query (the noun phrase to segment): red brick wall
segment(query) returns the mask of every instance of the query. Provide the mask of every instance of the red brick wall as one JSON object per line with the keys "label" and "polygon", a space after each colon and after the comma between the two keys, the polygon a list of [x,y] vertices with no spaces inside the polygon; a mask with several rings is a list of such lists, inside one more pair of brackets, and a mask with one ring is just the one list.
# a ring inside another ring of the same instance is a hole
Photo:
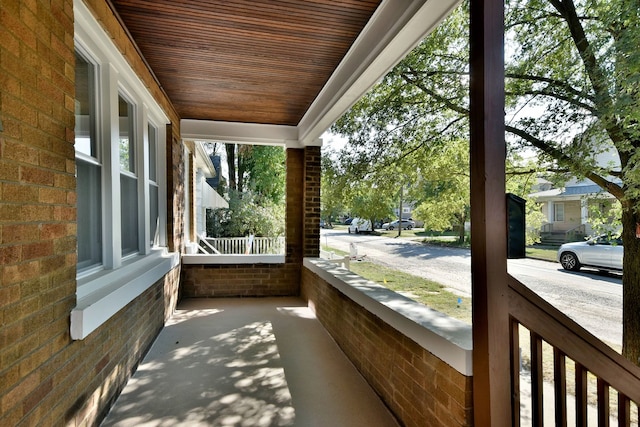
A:
{"label": "red brick wall", "polygon": [[[180,272],[177,268],[82,341],[71,341],[69,334],[70,311],[75,305],[76,279],[76,197],[74,135],[74,37],[73,0],[53,0],[49,2],[3,0],[0,20],[0,118],[4,129],[0,136],[0,425],[92,425],[121,388],[175,305]],[[172,121],[177,122],[177,117],[103,0],[91,0],[91,4],[105,26],[114,34],[113,38],[166,110]]]}
{"label": "red brick wall", "polygon": [[405,427],[472,426],[472,378],[465,376],[354,302],[307,268],[302,269],[301,295],[307,300],[323,325],[349,358]]}

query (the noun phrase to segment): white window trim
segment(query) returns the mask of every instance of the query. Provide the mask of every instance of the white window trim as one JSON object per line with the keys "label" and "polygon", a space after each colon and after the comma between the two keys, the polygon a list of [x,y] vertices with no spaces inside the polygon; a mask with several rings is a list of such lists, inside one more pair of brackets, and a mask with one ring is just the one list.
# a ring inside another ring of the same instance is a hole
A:
{"label": "white window trim", "polygon": [[[157,172],[159,229],[159,246],[152,248],[148,238],[149,228],[144,215],[140,215],[140,253],[127,257],[120,256],[120,206],[119,189],[120,172],[119,165],[118,144],[112,143],[117,137],[117,127],[98,124],[98,137],[102,142],[100,149],[104,171],[110,178],[103,186],[103,266],[79,273],[77,279],[77,303],[71,314],[71,336],[73,340],[83,339],[105,322],[116,313],[160,280],[170,271],[179,265],[180,258],[178,253],[168,253],[166,247],[166,176]],[[142,82],[81,0],[74,0],[75,41],[80,50],[98,61],[99,87],[99,116],[110,116],[110,123],[118,123],[117,96],[123,94],[135,103],[137,151],[138,178],[140,205],[144,212],[149,212],[148,193],[148,173],[147,144],[140,141],[146,141],[149,122],[157,129],[156,163],[157,171],[165,170],[166,160],[163,155],[165,143],[166,125],[169,119]],[[106,150],[112,150],[108,157]]]}

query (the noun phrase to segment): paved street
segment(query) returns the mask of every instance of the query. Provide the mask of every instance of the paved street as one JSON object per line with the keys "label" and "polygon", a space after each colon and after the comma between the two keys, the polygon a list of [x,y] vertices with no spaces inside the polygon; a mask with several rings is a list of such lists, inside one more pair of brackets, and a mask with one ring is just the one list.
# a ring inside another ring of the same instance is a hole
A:
{"label": "paved street", "polygon": [[[621,275],[603,275],[593,271],[585,270],[577,273],[564,271],[558,263],[529,259],[508,260],[508,270],[512,275],[605,342],[620,345],[622,340],[622,294]],[[359,234],[349,234],[344,230],[321,230],[321,244],[349,252],[351,243],[355,243],[359,257],[365,254],[367,260],[389,267],[394,268],[441,283],[452,292],[467,296],[471,295],[470,250],[425,245],[405,239]]]}

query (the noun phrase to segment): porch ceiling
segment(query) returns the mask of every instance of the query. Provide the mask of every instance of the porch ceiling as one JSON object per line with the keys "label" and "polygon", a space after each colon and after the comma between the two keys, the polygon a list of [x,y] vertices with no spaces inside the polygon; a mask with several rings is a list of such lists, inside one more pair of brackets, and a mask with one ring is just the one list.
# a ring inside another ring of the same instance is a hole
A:
{"label": "porch ceiling", "polygon": [[[270,128],[287,128],[286,136],[275,140],[291,138],[290,128],[294,128],[297,140],[307,144],[316,138],[448,13],[458,0],[429,1],[425,0],[314,0],[308,1],[286,0],[111,0],[112,8],[119,16],[183,120],[190,120],[181,127],[186,137],[234,139],[219,135],[219,131],[206,128],[203,135],[190,130],[190,123],[210,123],[266,125]],[[234,128],[233,132],[248,133]]]}

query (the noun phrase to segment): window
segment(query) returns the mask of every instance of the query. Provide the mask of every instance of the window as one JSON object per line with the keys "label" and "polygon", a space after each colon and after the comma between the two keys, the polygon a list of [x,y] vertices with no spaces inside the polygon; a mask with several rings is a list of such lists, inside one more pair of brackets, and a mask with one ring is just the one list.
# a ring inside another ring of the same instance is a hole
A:
{"label": "window", "polygon": [[408,214],[412,213],[411,212],[411,208],[409,207],[403,207],[403,213]]}
{"label": "window", "polygon": [[76,59],[75,74],[76,95],[75,106],[75,141],[77,185],[77,305],[71,312],[71,338],[83,339],[179,264],[179,254],[167,252],[165,229],[166,217],[165,177],[157,172],[166,164],[163,157],[166,125],[169,121],[165,113],[84,4],[80,1],[74,1]]}
{"label": "window", "polygon": [[158,197],[159,187],[158,189],[157,166],[157,147],[158,143],[157,138],[158,131],[152,124],[148,124],[148,154],[149,176],[149,207],[150,211],[149,220],[149,230],[150,246],[153,247],[159,244],[159,224],[158,205],[159,201]]}
{"label": "window", "polygon": [[565,214],[564,209],[564,204],[562,203],[555,203],[554,206],[554,221],[557,222],[563,222]]}
{"label": "window", "polygon": [[119,139],[120,188],[121,228],[121,252],[122,256],[134,254],[139,252],[138,235],[138,181],[136,173],[136,146],[135,133],[134,106],[120,95],[118,99],[119,123]]}
{"label": "window", "polygon": [[75,135],[77,178],[77,216],[83,220],[78,222],[78,271],[102,264],[102,205],[101,201],[102,189],[102,166],[98,152],[96,129],[96,66],[87,60],[80,54],[76,54],[76,90],[75,113],[76,118]]}

